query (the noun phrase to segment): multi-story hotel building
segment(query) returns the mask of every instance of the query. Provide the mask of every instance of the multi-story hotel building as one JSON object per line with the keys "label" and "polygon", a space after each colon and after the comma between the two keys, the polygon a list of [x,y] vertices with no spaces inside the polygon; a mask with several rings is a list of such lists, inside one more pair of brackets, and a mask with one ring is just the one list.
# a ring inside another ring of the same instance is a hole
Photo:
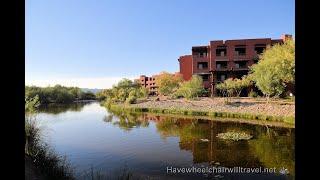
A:
{"label": "multi-story hotel building", "polygon": [[153,75],[150,77],[143,75],[141,75],[138,80],[137,78],[136,81],[144,87],[148,89],[149,93],[149,95],[156,95],[158,94],[157,90],[158,86],[156,84],[156,76],[158,75]]}
{"label": "multi-story hotel building", "polygon": [[277,43],[283,43],[285,40],[293,38],[291,35],[286,34],[281,36],[281,39],[262,38],[258,39],[249,39],[227,40],[226,41],[220,40],[210,41],[209,45],[201,46],[196,46],[192,47],[192,54],[190,55],[181,56],[178,60],[180,65],[180,72],[185,80],[189,80],[193,75],[197,75],[201,76],[204,82],[204,87],[210,91],[212,95],[216,94],[215,88],[215,84],[223,81],[228,78],[240,78],[248,73],[250,66],[258,62],[260,54],[269,46],[271,46]]}
{"label": "multi-story hotel building", "polygon": [[[156,80],[157,76],[161,75],[161,73],[159,74],[153,75],[149,77],[144,75],[142,75],[137,79],[134,80],[142,86],[148,89],[149,93],[149,95],[158,95],[158,87],[156,83]],[[175,76],[180,76],[182,75],[178,72],[174,73]]]}

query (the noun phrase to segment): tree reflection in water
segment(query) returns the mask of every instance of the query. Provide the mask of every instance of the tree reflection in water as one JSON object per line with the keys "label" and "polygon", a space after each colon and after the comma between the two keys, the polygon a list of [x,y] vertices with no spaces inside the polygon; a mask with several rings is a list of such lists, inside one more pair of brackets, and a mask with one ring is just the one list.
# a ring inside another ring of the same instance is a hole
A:
{"label": "tree reflection in water", "polygon": [[[105,122],[109,122],[118,127],[126,131],[129,131],[133,128],[144,127],[148,127],[149,125],[149,121],[145,119],[141,118],[143,117],[138,114],[132,113],[125,113],[121,111],[108,111],[108,114],[110,114],[103,118]],[[118,118],[114,118],[115,115]]]}
{"label": "tree reflection in water", "polygon": [[[182,118],[159,115],[128,113],[121,111],[108,111],[111,115],[105,118],[104,122],[110,122],[122,129],[128,131],[135,127],[148,127],[150,121],[155,123],[158,132],[163,139],[170,137],[179,137],[179,146],[181,150],[186,150],[192,152],[194,164],[204,163],[208,165],[214,163],[218,162],[225,167],[234,167],[238,166],[245,167],[266,167],[271,168],[275,167],[279,169],[283,167],[289,170],[290,174],[294,177],[294,166],[295,162],[294,149],[295,145],[294,136],[295,132],[294,129],[269,127],[258,125],[253,125],[230,122],[223,122],[201,119]],[[253,135],[253,139],[234,142],[234,141],[220,139],[216,137],[218,133],[224,133],[232,130],[245,132]],[[113,118],[114,115],[118,118]]]}
{"label": "tree reflection in water", "polygon": [[40,112],[51,114],[58,114],[63,113],[69,111],[80,112],[87,103],[71,103],[69,104],[52,104],[44,105],[39,108],[39,112],[42,113]]}

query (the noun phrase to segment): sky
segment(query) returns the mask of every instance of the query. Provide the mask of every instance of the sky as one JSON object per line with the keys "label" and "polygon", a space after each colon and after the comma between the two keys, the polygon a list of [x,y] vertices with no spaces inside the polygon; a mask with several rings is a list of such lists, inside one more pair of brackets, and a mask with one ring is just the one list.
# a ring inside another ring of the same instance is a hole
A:
{"label": "sky", "polygon": [[295,10],[294,0],[149,0],[45,0],[27,0],[26,5],[26,20],[25,33],[26,37],[25,50],[25,75],[26,85],[45,86],[59,84],[67,86],[77,86],[83,88],[108,88],[118,81],[123,78],[133,79],[142,74],[147,75],[157,74],[162,71],[172,72],[179,72],[178,58],[182,55],[191,54],[191,46],[207,45],[210,40],[220,40],[254,38],[279,38],[283,33],[295,35]]}

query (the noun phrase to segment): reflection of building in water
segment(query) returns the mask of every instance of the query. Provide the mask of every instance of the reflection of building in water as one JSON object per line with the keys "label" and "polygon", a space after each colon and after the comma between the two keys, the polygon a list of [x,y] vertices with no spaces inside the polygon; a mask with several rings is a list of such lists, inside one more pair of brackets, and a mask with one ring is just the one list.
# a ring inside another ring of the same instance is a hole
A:
{"label": "reflection of building in water", "polygon": [[[125,130],[129,130],[136,127],[148,127],[148,122],[154,121],[158,132],[162,138],[173,137],[179,137],[179,149],[191,152],[193,157],[194,164],[201,163],[219,162],[223,167],[234,167],[238,166],[245,167],[260,167],[277,168],[286,167],[290,173],[294,174],[294,145],[295,133],[294,129],[286,128],[272,128],[264,126],[252,125],[236,123],[221,122],[208,120],[185,118],[172,117],[168,116],[142,113],[143,114],[125,114],[117,115],[119,119],[118,127]],[[254,138],[248,141],[239,141],[237,142],[219,139],[216,137],[218,133],[228,132],[233,130],[238,131],[243,131],[253,135]]]}

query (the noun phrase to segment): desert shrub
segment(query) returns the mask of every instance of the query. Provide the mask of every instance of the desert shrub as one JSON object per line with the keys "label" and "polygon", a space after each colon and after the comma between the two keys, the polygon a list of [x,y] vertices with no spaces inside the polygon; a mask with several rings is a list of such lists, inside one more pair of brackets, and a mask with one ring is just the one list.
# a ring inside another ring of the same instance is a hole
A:
{"label": "desert shrub", "polygon": [[203,87],[203,81],[201,77],[196,75],[194,75],[189,81],[183,82],[177,91],[176,90],[175,96],[178,97],[184,97],[188,99],[192,99],[198,97],[204,93],[205,91],[205,89]]}
{"label": "desert shrub", "polygon": [[171,95],[178,89],[180,84],[183,80],[181,76],[182,75],[171,74],[166,72],[162,72],[162,73],[158,75],[156,79],[156,83],[158,87],[158,90],[161,95]]}
{"label": "desert shrub", "polygon": [[250,97],[258,97],[258,93],[252,90],[251,90],[248,95]]}

